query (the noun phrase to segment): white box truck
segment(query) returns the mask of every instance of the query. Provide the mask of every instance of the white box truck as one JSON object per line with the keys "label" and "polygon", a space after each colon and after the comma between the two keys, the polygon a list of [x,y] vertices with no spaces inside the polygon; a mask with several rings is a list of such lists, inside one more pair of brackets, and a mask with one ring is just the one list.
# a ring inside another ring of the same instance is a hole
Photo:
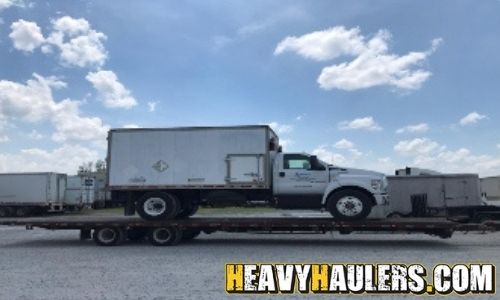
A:
{"label": "white box truck", "polygon": [[481,178],[480,180],[481,184],[481,190],[484,201],[489,205],[500,206],[500,176],[492,176],[490,177]]}
{"label": "white box truck", "polygon": [[136,210],[143,219],[154,220],[191,216],[200,205],[240,205],[255,201],[283,208],[326,209],[337,219],[346,220],[364,219],[369,214],[373,206],[387,203],[387,181],[383,174],[364,170],[344,168],[327,164],[313,155],[302,153],[282,153],[278,137],[268,125],[253,126],[164,128],[146,129],[111,129],[108,136],[108,186],[112,193],[113,200],[126,202],[126,214],[133,214]]}
{"label": "white box truck", "polygon": [[35,213],[48,212],[54,212],[63,211],[64,207],[64,198],[66,186],[66,175],[62,174],[49,172],[50,173],[10,173],[0,174],[0,217],[16,216],[21,217],[27,216]]}

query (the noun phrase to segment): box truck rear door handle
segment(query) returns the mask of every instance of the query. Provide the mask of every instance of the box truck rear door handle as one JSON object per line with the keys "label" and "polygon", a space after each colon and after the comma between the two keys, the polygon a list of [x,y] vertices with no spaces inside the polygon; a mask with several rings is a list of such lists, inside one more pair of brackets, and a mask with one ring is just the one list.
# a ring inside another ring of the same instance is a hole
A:
{"label": "box truck rear door handle", "polygon": [[281,177],[285,177],[285,172],[279,172],[279,176]]}

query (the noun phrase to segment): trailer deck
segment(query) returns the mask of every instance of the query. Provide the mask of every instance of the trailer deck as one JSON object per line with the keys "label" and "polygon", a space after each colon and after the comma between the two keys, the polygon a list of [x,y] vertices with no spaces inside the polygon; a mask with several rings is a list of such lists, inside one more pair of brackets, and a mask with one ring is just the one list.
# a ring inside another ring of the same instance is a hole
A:
{"label": "trailer deck", "polygon": [[[194,217],[187,219],[179,219],[160,221],[146,221],[137,217],[115,216],[73,216],[40,217],[16,219],[12,218],[0,220],[0,225],[13,226],[24,226],[28,229],[39,228],[54,230],[81,230],[81,239],[87,239],[91,237],[91,232],[94,232],[93,237],[98,244],[105,245],[115,245],[127,238],[127,233],[142,233],[142,238],[149,235],[150,240],[156,238],[151,236],[151,232],[163,232],[165,243],[151,241],[156,245],[172,245],[181,241],[184,234],[184,239],[193,238],[201,232],[210,233],[218,231],[235,232],[293,233],[323,233],[335,231],[345,234],[355,232],[416,233],[424,233],[449,238],[456,231],[494,232],[500,230],[500,221],[488,221],[481,223],[461,223],[439,218],[407,218],[397,219],[367,220],[352,222],[338,222],[329,217]],[[109,244],[104,241],[106,237],[99,233],[109,231],[107,237],[112,240]]]}

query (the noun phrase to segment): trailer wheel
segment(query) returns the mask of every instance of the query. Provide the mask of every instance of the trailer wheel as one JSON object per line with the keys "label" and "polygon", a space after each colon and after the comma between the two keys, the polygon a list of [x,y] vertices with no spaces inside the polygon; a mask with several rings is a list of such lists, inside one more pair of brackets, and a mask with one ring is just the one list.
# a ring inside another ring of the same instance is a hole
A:
{"label": "trailer wheel", "polygon": [[14,215],[14,209],[10,207],[0,207],[0,217],[10,217]]}
{"label": "trailer wheel", "polygon": [[178,244],[182,238],[182,232],[180,229],[169,227],[160,227],[156,228],[152,228],[149,233],[148,237],[151,243],[156,246],[168,246]]}
{"label": "trailer wheel", "polygon": [[359,220],[365,219],[371,211],[372,205],[370,197],[364,192],[359,190],[351,189],[345,189],[333,193],[328,197],[327,202],[327,208],[336,220],[342,220],[346,221]]}
{"label": "trailer wheel", "polygon": [[156,220],[171,219],[175,217],[178,213],[180,207],[180,203],[178,199],[173,195],[168,193],[158,192],[152,192],[144,195],[137,201],[137,205],[136,209],[138,213],[143,219],[150,220]]}
{"label": "trailer wheel", "polygon": [[186,229],[182,231],[182,240],[186,240],[185,241],[194,239],[195,238],[199,235],[200,235],[201,231],[197,229]]}
{"label": "trailer wheel", "polygon": [[17,207],[15,210],[15,216],[18,217],[26,217],[31,213],[31,209],[27,207]]}
{"label": "trailer wheel", "polygon": [[177,214],[177,218],[185,218],[189,217],[193,215],[198,211],[199,207],[199,205],[191,205],[191,206],[184,208],[181,212]]}
{"label": "trailer wheel", "polygon": [[114,246],[120,244],[124,239],[124,233],[122,229],[121,228],[113,227],[103,227],[101,228],[95,229],[93,233],[93,239],[98,245],[105,246]]}

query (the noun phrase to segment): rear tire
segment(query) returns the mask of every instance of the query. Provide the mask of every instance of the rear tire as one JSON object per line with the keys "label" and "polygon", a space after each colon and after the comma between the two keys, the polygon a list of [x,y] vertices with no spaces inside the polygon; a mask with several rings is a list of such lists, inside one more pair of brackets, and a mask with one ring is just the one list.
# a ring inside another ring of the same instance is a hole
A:
{"label": "rear tire", "polygon": [[96,229],[93,232],[93,239],[98,245],[105,246],[114,246],[120,244],[124,239],[124,232],[121,228],[113,227],[104,227]]}
{"label": "rear tire", "polygon": [[171,219],[175,218],[179,211],[180,207],[180,203],[178,199],[173,195],[168,193],[160,192],[152,192],[144,195],[138,200],[136,205],[136,209],[138,213],[143,219],[150,220],[160,220]]}
{"label": "rear tire", "polygon": [[148,237],[152,245],[159,246],[166,246],[175,245],[179,243],[182,238],[182,231],[179,229],[171,227],[159,227],[157,228],[152,228],[149,233]]}
{"label": "rear tire", "polygon": [[352,221],[365,219],[371,211],[372,207],[372,202],[369,195],[363,191],[352,189],[345,189],[332,193],[327,200],[327,208],[335,219],[341,221]]}

